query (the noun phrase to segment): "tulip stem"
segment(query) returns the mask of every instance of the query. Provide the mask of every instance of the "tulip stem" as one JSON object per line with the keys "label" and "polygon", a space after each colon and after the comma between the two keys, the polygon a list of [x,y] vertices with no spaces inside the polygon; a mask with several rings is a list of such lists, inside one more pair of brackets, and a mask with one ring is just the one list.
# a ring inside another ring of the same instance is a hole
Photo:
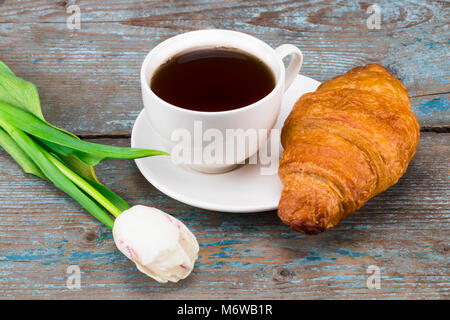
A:
{"label": "tulip stem", "polygon": [[55,157],[49,153],[46,153],[47,158],[69,179],[76,185],[88,194],[107,210],[109,212],[116,217],[121,214],[121,211],[105,197],[81,177],[70,169],[63,163]]}

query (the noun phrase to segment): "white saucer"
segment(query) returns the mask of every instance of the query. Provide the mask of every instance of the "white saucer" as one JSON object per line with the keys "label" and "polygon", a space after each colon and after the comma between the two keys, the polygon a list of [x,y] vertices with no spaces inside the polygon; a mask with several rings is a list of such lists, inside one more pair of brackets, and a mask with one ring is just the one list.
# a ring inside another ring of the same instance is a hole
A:
{"label": "white saucer", "polygon": [[[165,194],[179,201],[192,206],[210,210],[228,212],[256,212],[273,210],[277,208],[281,192],[282,186],[277,174],[271,175],[260,175],[260,164],[241,166],[232,171],[220,174],[207,174],[198,172],[188,168],[177,166],[166,156],[156,156],[135,160],[140,171],[151,184]],[[285,120],[296,101],[302,94],[316,90],[320,82],[299,74],[284,96],[280,114],[275,128],[281,128]],[[146,118],[142,110],[135,123],[132,131],[131,142],[132,147],[165,150]]]}

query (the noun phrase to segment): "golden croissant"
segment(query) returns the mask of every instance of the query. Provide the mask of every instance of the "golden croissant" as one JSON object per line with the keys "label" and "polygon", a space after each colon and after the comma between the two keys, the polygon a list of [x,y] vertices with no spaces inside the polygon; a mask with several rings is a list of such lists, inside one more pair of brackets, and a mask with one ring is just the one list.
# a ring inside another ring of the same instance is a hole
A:
{"label": "golden croissant", "polygon": [[284,186],[278,208],[278,214],[281,220],[296,230],[311,234],[316,234],[336,225],[345,217],[362,207],[366,201],[395,184],[405,172],[408,164],[414,155],[419,141],[420,129],[418,122],[411,109],[407,91],[400,81],[392,76],[380,65],[371,64],[363,67],[357,67],[342,75],[323,83],[315,92],[305,94],[298,100],[283,126],[281,140],[284,149],[279,166],[279,176]]}

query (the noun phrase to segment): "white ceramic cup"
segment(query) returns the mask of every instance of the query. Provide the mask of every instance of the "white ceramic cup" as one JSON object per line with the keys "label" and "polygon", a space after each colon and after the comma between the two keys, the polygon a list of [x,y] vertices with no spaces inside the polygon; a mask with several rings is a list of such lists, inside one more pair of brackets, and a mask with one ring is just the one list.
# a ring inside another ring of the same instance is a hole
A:
{"label": "white ceramic cup", "polygon": [[[277,120],[279,113],[283,95],[295,79],[301,67],[303,60],[302,52],[296,47],[290,44],[284,44],[275,49],[255,37],[239,32],[227,30],[208,29],[184,33],[165,40],[149,52],[142,65],[141,72],[141,86],[144,106],[147,118],[154,130],[159,136],[170,154],[179,141],[174,141],[174,132],[182,130],[189,133],[194,137],[200,123],[203,133],[210,129],[221,131],[225,138],[227,129],[236,130],[266,130],[268,134],[255,140],[247,140],[244,154],[231,160],[215,161],[215,162],[205,159],[183,163],[194,169],[205,173],[218,173],[230,170],[250,156],[254,154],[266,139]],[[173,57],[183,53],[205,48],[231,48],[255,56],[267,65],[272,71],[276,81],[274,89],[267,95],[258,101],[247,106],[229,111],[211,112],[196,111],[180,108],[161,99],[152,91],[149,84],[155,71],[163,64]],[[193,155],[199,147],[201,153],[208,141],[197,142],[193,141],[188,147]],[[285,71],[283,59],[288,56],[292,56],[291,62]]]}

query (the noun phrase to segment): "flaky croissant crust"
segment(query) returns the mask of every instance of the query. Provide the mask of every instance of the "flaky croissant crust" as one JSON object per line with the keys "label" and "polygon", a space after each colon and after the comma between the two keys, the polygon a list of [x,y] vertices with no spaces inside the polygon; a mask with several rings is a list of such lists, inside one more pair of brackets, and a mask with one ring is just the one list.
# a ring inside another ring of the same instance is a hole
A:
{"label": "flaky croissant crust", "polygon": [[323,83],[315,92],[303,95],[297,102],[283,126],[281,139],[284,150],[279,167],[279,175],[284,186],[278,208],[278,214],[282,221],[296,230],[311,234],[319,233],[339,223],[343,218],[359,209],[369,199],[396,183],[404,173],[415,152],[419,140],[420,128],[417,120],[411,109],[407,91],[399,80],[393,77],[380,65],[371,64],[363,67],[357,67],[342,75]]}

